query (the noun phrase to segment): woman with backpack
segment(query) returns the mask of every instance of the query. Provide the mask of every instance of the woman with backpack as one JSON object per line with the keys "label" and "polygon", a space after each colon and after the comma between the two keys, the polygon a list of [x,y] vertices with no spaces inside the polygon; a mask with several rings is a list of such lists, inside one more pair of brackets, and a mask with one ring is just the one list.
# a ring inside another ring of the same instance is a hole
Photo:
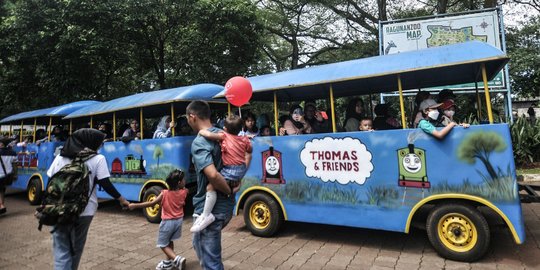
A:
{"label": "woman with backpack", "polygon": [[116,189],[109,180],[110,175],[106,160],[104,156],[95,152],[102,146],[105,134],[98,130],[88,128],[84,128],[74,132],[67,140],[61,152],[52,163],[47,173],[51,182],[54,175],[72,162],[75,158],[82,158],[89,172],[88,178],[89,186],[88,202],[80,215],[74,222],[65,224],[59,222],[52,229],[53,241],[54,269],[59,270],[77,269],[83,252],[89,227],[98,206],[97,196],[95,186],[97,184],[101,186],[108,194],[120,202],[123,207],[128,207],[129,203]]}

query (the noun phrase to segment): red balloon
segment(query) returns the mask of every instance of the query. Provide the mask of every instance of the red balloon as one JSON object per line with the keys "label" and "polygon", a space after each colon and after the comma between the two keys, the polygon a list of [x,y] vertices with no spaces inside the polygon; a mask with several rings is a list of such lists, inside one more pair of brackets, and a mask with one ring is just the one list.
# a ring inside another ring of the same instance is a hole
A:
{"label": "red balloon", "polygon": [[225,96],[228,102],[238,107],[248,103],[252,95],[252,87],[250,82],[245,78],[240,76],[236,76],[228,80],[225,86]]}

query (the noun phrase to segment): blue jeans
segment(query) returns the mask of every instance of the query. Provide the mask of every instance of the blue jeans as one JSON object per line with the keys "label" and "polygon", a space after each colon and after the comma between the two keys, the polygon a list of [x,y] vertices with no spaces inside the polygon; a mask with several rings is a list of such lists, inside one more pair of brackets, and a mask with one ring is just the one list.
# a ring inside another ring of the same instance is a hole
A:
{"label": "blue jeans", "polygon": [[93,216],[81,216],[74,224],[64,225],[56,225],[53,230],[53,244],[54,266],[54,270],[74,270],[78,269],[79,263],[82,255],[91,221],[92,221]]}
{"label": "blue jeans", "polygon": [[228,224],[232,217],[232,213],[220,213],[215,215],[215,221],[202,231],[197,233],[193,233],[192,243],[199,260],[201,267],[205,270],[223,270],[224,268],[221,255],[221,230]]}

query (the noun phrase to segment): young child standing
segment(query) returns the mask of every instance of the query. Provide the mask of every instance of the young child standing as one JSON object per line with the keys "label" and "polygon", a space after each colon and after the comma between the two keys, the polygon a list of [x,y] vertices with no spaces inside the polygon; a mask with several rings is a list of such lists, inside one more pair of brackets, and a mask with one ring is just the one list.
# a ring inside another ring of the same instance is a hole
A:
{"label": "young child standing", "polygon": [[[247,136],[237,136],[242,129],[243,121],[239,116],[231,115],[225,119],[224,126],[225,132],[215,133],[205,130],[199,131],[199,134],[207,139],[221,142],[222,158],[224,166],[220,172],[227,181],[231,187],[238,187],[249,166],[252,155],[252,148],[250,140]],[[217,197],[217,193],[212,185],[208,183],[203,213],[196,220],[190,230],[192,232],[200,232],[214,221],[215,217],[212,213]]]}
{"label": "young child standing", "polygon": [[166,177],[166,182],[169,187],[169,190],[163,190],[154,201],[139,203],[129,203],[129,209],[132,210],[138,208],[144,208],[153,206],[161,202],[161,216],[162,220],[160,224],[157,243],[157,247],[161,248],[165,254],[167,259],[160,262],[155,269],[160,270],[167,270],[177,268],[181,270],[185,268],[186,259],[174,252],[174,245],[173,241],[180,238],[184,214],[183,209],[188,192],[185,187],[184,174],[181,170],[174,170]]}

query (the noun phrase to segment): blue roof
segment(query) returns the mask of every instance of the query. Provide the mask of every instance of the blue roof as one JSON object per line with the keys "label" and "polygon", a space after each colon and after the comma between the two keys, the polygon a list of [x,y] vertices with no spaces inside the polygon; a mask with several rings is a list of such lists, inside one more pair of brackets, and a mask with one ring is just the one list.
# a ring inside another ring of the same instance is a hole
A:
{"label": "blue roof", "polygon": [[[502,69],[509,59],[504,52],[486,43],[478,41],[468,42],[394,54],[360,59],[317,66],[252,77],[248,78],[253,88],[252,100],[273,100],[273,92],[277,91],[279,100],[301,100],[309,98],[327,98],[330,85],[332,85],[335,96],[346,96],[398,91],[397,75],[400,75],[403,89],[414,89],[474,82],[482,80],[480,68],[483,62],[486,66],[488,76],[490,80]],[[224,91],[215,96],[224,97]]]}
{"label": "blue roof", "polygon": [[226,103],[222,100],[213,100],[212,97],[216,94],[223,90],[224,87],[216,84],[199,84],[197,85],[187,86],[169,89],[141,93],[119,98],[91,106],[85,107],[66,116],[65,119],[84,117],[126,110],[181,101],[203,100]]}
{"label": "blue roof", "polygon": [[16,122],[21,123],[18,121],[29,119],[39,118],[58,117],[62,117],[67,115],[82,108],[92,105],[102,103],[97,101],[91,101],[80,101],[66,104],[54,107],[25,112],[13,115],[0,120],[0,123],[12,123]]}

